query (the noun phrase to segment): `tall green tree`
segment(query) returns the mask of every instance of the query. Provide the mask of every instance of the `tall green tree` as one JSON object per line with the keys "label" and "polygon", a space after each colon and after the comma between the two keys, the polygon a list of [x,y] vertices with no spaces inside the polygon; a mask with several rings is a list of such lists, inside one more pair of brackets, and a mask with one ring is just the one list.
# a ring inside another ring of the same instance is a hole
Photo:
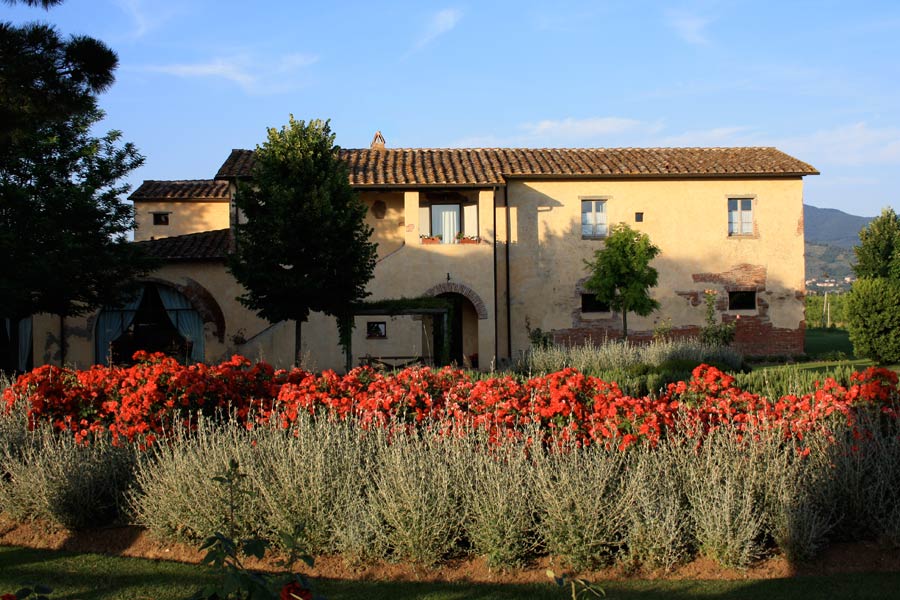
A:
{"label": "tall green tree", "polygon": [[871,221],[868,226],[862,229],[859,233],[860,243],[854,249],[857,261],[853,268],[858,278],[871,278],[888,277],[900,280],[900,217],[890,208],[884,208],[880,216]]}
{"label": "tall green tree", "polygon": [[627,314],[631,312],[644,317],[659,308],[659,303],[650,296],[650,289],[656,286],[658,281],[658,271],[649,265],[661,250],[652,244],[648,235],[634,230],[624,223],[613,226],[605,241],[604,248],[596,250],[593,261],[584,261],[591,274],[583,287],[588,291],[593,292],[598,300],[609,305],[612,310],[622,315],[623,337],[628,337]]}
{"label": "tall green tree", "polygon": [[350,185],[347,166],[340,160],[329,120],[298,121],[291,115],[288,124],[280,129],[269,128],[266,142],[256,148],[252,181],[239,186],[235,199],[237,207],[247,219],[236,227],[236,249],[228,268],[247,291],[237,300],[270,322],[295,320],[295,355],[298,365],[301,359],[301,330],[310,312],[320,312],[337,317],[345,336],[352,305],[368,296],[365,287],[373,275],[377,246],[369,240],[372,230],[365,223],[366,208]]}
{"label": "tall green tree", "polygon": [[857,356],[869,358],[881,364],[900,362],[900,219],[892,209],[886,208],[859,233],[860,243],[855,249],[857,260],[854,270],[859,279],[854,283],[847,302],[847,315],[849,336]]}
{"label": "tall green tree", "polygon": [[[100,41],[80,36],[63,39],[53,27],[41,24],[18,26],[0,22],[0,257],[0,317],[15,319],[42,312],[58,314],[64,327],[64,317],[87,313],[104,304],[118,302],[130,289],[132,280],[152,267],[125,237],[134,225],[133,210],[121,197],[130,189],[120,181],[144,160],[132,144],[122,143],[118,130],[96,137],[91,131],[104,115],[97,106],[97,94],[111,86],[117,59],[114,53]],[[61,350],[65,359],[64,335]]]}

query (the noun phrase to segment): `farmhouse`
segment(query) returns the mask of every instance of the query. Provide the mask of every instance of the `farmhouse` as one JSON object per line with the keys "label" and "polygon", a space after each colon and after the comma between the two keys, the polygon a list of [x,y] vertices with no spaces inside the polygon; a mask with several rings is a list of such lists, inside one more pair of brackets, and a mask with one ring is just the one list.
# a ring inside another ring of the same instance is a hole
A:
{"label": "farmhouse", "polygon": [[[662,251],[653,264],[659,272],[659,285],[652,291],[661,309],[647,317],[628,316],[631,337],[648,338],[658,326],[670,326],[675,335],[695,335],[705,321],[704,290],[717,292],[716,308],[723,320],[737,320],[736,345],[747,354],[796,354],[804,350],[804,292],[803,176],[818,174],[813,167],[774,148],[465,149],[388,149],[379,132],[369,148],[341,150],[351,182],[365,204],[379,254],[369,299],[433,296],[447,299],[449,322],[446,328],[451,359],[483,368],[518,355],[530,346],[529,332],[539,329],[565,345],[620,337],[622,320],[582,289],[587,275],[584,260],[592,257],[613,224],[623,222],[646,233]],[[225,259],[234,243],[233,226],[242,217],[231,202],[238,182],[252,177],[253,151],[233,150],[212,180],[145,182],[132,194],[138,225],[134,240],[164,262],[127,306],[109,307],[82,319],[68,319],[61,333],[58,317],[39,315],[34,318],[34,359],[37,364],[58,361],[61,334],[67,341],[66,361],[82,366],[121,358],[140,346],[169,347],[193,360],[215,361],[236,352],[286,367],[292,361],[293,323],[269,324],[234,300],[242,290],[226,270]],[[352,344],[354,365],[371,358],[398,365],[418,357],[433,358],[444,330],[440,316],[421,314],[357,314]],[[313,369],[343,368],[344,360],[334,319],[315,313],[303,329],[303,349]]]}

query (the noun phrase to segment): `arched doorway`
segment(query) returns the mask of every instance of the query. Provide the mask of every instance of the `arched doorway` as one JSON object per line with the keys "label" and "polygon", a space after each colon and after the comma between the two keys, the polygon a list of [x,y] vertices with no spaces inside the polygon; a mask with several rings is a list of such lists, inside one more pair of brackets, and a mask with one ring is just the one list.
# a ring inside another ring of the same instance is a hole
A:
{"label": "arched doorway", "polygon": [[[479,316],[475,306],[466,296],[456,292],[438,293],[436,297],[447,300],[451,304],[451,309],[448,315],[448,324],[449,334],[446,342],[449,350],[448,354],[450,362],[460,366],[478,368],[478,322]],[[436,320],[434,328],[434,348],[442,348],[445,343],[445,333],[441,324]]]}
{"label": "arched doorway", "polygon": [[147,283],[127,303],[118,307],[104,307],[98,317],[95,335],[96,347],[96,363],[101,364],[130,364],[134,353],[139,350],[164,353],[186,363],[204,361],[204,331],[202,318],[183,294],[164,284]]}

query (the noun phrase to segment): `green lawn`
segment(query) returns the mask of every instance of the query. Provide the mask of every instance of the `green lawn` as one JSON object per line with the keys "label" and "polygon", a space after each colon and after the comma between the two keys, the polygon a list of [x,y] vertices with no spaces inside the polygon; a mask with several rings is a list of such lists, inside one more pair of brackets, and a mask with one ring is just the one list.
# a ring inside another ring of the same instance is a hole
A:
{"label": "green lawn", "polygon": [[[173,600],[186,598],[207,580],[199,567],[176,563],[8,547],[0,547],[0,594],[13,592],[24,583],[42,583],[55,588],[52,600]],[[615,582],[604,585],[609,598],[644,600],[680,600],[692,598],[738,599],[883,599],[900,598],[900,573],[890,573],[741,581],[639,581]],[[316,593],[330,600],[366,599],[371,600],[459,600],[468,599],[491,600],[509,600],[518,598],[563,600],[570,597],[562,590],[551,585],[497,585],[462,583],[382,582],[372,581],[359,582],[331,580],[316,582]]]}
{"label": "green lawn", "polygon": [[807,355],[814,357],[841,352],[848,357],[853,357],[853,348],[847,331],[843,329],[831,328],[808,328],[805,334],[805,351]]}

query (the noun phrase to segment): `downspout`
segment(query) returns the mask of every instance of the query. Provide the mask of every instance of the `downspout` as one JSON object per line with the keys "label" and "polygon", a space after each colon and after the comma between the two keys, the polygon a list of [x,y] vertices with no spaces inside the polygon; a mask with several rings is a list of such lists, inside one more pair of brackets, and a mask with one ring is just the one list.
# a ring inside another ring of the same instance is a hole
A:
{"label": "downspout", "polygon": [[506,250],[505,254],[506,272],[506,306],[507,328],[507,342],[508,358],[512,361],[512,346],[511,323],[511,300],[510,277],[510,258],[511,236],[511,224],[509,208],[508,191],[508,181],[504,188],[504,200],[506,224]]}
{"label": "downspout", "polygon": [[497,286],[498,282],[497,267],[497,247],[498,243],[496,211],[497,205],[497,197],[498,187],[494,185],[492,203],[493,225],[493,236],[494,240],[493,247],[493,285],[494,307],[493,316],[494,314],[494,344],[495,348],[494,353],[495,365],[499,358],[499,341],[498,296],[497,298],[498,290]]}

